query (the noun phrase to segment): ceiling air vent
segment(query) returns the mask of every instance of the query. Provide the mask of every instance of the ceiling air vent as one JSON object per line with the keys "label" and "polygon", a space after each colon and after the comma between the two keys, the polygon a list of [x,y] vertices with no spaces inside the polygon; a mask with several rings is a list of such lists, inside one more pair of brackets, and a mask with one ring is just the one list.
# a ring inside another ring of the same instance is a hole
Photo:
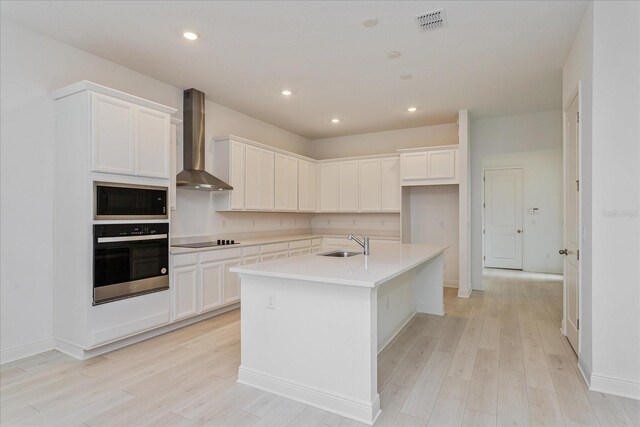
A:
{"label": "ceiling air vent", "polygon": [[429,12],[428,12],[415,17],[418,27],[422,32],[431,31],[443,28],[446,23],[444,9],[441,9]]}

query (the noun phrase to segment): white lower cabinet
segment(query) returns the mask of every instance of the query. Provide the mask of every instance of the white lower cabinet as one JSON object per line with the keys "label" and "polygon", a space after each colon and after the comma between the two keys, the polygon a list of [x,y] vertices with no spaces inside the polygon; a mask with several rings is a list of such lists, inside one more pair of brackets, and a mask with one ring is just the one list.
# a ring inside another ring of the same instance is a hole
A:
{"label": "white lower cabinet", "polygon": [[224,264],[222,263],[219,262],[215,263],[206,263],[199,265],[200,287],[200,308],[199,312],[203,312],[218,308],[223,304],[223,276]]}
{"label": "white lower cabinet", "polygon": [[230,272],[230,269],[241,265],[241,260],[239,259],[234,261],[225,263],[224,266],[224,303],[229,304],[240,301],[240,280],[238,274]]}
{"label": "white lower cabinet", "polygon": [[240,301],[240,288],[238,275],[229,271],[230,268],[241,264],[242,256],[240,248],[175,255],[172,256],[173,277],[172,290],[172,319],[176,321],[219,308]]}
{"label": "white lower cabinet", "polygon": [[173,312],[173,319],[178,320],[195,315],[198,311],[197,302],[198,274],[197,265],[175,268],[173,269],[173,288],[172,292]]}

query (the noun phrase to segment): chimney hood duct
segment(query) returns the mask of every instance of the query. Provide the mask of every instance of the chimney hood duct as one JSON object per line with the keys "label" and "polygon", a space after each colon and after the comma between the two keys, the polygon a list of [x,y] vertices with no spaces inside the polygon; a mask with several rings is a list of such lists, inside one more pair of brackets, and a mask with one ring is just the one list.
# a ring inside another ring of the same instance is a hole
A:
{"label": "chimney hood duct", "polygon": [[195,89],[189,89],[184,91],[184,106],[183,110],[184,124],[184,139],[183,143],[184,149],[184,170],[177,175],[176,182],[176,186],[187,189],[210,191],[232,190],[233,187],[216,177],[205,171],[205,143],[204,128],[205,94]]}

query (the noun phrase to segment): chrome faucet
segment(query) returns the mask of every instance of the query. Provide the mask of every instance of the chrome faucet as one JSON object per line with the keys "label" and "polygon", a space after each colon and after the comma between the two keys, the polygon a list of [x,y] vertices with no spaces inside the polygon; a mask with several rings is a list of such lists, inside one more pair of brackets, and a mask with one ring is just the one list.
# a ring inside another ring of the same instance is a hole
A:
{"label": "chrome faucet", "polygon": [[364,251],[363,254],[366,255],[370,255],[370,252],[369,237],[363,237],[363,241],[360,240],[351,234],[348,237],[349,240],[353,240],[361,246],[362,246]]}

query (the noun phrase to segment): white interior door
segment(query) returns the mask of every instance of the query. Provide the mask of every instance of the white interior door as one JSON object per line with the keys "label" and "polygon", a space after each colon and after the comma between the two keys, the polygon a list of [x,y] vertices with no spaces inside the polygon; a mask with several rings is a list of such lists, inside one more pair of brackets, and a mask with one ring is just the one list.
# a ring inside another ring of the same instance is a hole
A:
{"label": "white interior door", "polygon": [[566,112],[566,129],[564,165],[565,175],[564,187],[565,191],[564,228],[564,237],[565,247],[559,252],[565,255],[564,260],[565,318],[565,333],[574,349],[578,354],[579,302],[579,201],[578,195],[579,189],[579,178],[578,143],[579,139],[578,122],[578,97],[576,96]]}
{"label": "white interior door", "polygon": [[510,168],[511,169],[489,170],[485,171],[485,207],[484,211],[485,225],[484,230],[485,236],[485,258],[484,263],[485,267],[515,269],[522,269],[523,204],[522,187],[522,169]]}

